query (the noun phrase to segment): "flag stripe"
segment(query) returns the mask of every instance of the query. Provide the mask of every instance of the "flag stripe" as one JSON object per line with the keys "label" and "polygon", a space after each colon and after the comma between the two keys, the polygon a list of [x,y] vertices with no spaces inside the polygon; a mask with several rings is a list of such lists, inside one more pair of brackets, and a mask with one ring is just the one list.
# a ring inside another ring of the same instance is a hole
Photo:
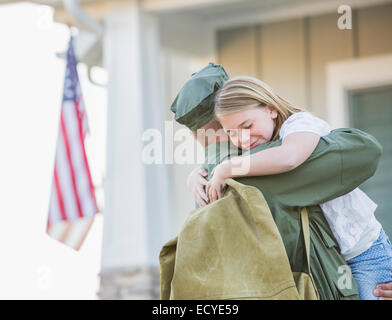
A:
{"label": "flag stripe", "polygon": [[47,233],[48,233],[48,235],[60,241],[68,223],[69,222],[63,221],[58,221],[58,222],[50,226],[50,227]]}
{"label": "flag stripe", "polygon": [[90,218],[89,220],[88,218],[88,223],[79,241],[76,246],[76,250],[79,250],[85,239],[94,221],[94,220]]}
{"label": "flag stripe", "polygon": [[58,177],[57,170],[57,166],[55,165],[54,175],[56,192],[59,206],[60,208],[60,212],[62,220],[67,220],[67,218],[64,203],[62,194],[60,184]]}
{"label": "flag stripe", "polygon": [[69,140],[68,139],[68,134],[64,119],[64,112],[62,112],[61,115],[61,125],[62,133],[65,145],[67,160],[67,162],[69,166],[69,172],[71,176],[73,193],[75,202],[77,207],[77,212],[79,216],[79,217],[83,217],[83,215],[80,202],[79,195],[76,184],[75,171],[73,160],[71,155],[70,144]]}
{"label": "flag stripe", "polygon": [[66,223],[65,228],[61,235],[61,238],[58,240],[61,242],[66,242],[69,235],[72,229],[72,223]]}
{"label": "flag stripe", "polygon": [[56,164],[59,183],[61,187],[62,195],[67,218],[67,221],[73,221],[79,218],[78,210],[74,194],[72,183],[72,175],[70,169],[70,164],[67,157],[65,143],[63,135],[61,131],[61,123],[60,128],[57,150]]}
{"label": "flag stripe", "polygon": [[[78,123],[79,127],[79,137],[80,143],[82,146],[82,153],[84,165],[86,172],[88,180],[89,186],[90,196],[93,201],[94,209],[95,213],[99,211],[96,201],[94,190],[94,186],[92,180],[91,174],[89,169],[87,157],[85,150],[84,139],[86,132],[83,131],[83,124],[81,119]],[[80,100],[79,103],[75,103],[75,109],[78,110],[80,106]],[[85,115],[85,111],[83,109],[83,115]]]}
{"label": "flag stripe", "polygon": [[49,216],[48,220],[47,229],[48,230],[50,226],[62,220],[61,214],[60,211],[59,202],[57,198],[57,195],[53,186],[54,183],[55,185],[54,177],[52,183],[52,188],[50,196]]}
{"label": "flag stripe", "polygon": [[64,117],[66,126],[69,130],[69,142],[72,152],[74,168],[78,176],[77,183],[77,190],[78,190],[84,217],[89,216],[93,216],[97,211],[94,204],[95,200],[94,194],[94,190],[91,190],[91,185],[89,179],[89,175],[88,164],[85,157],[85,152],[84,143],[81,137],[79,122],[77,118],[77,111],[75,108],[75,104],[72,102],[64,106]]}
{"label": "flag stripe", "polygon": [[[86,120],[87,119],[86,114],[86,109],[85,111],[83,100],[79,99],[77,100],[75,100],[75,106],[77,113],[79,121],[80,124],[81,122],[81,126],[82,130],[81,129],[83,139],[84,139],[87,133],[88,129],[88,124]],[[80,89],[81,88],[76,89],[79,91]]]}

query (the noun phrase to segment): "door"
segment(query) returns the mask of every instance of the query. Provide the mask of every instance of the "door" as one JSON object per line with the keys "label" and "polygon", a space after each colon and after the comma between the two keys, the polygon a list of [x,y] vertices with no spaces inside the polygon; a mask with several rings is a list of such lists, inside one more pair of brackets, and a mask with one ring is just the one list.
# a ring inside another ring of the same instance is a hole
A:
{"label": "door", "polygon": [[383,153],[377,170],[374,176],[363,183],[360,187],[378,206],[375,212],[375,216],[382,225],[391,240],[392,238],[392,86],[386,86],[384,87],[374,88],[358,91],[353,91],[349,93],[351,126],[364,131],[372,135],[379,141],[383,148]]}

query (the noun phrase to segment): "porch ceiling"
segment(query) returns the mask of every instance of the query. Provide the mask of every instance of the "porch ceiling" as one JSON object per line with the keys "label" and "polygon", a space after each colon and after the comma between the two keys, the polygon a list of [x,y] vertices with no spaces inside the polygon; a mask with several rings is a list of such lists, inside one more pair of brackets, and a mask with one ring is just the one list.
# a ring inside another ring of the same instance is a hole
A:
{"label": "porch ceiling", "polygon": [[[223,15],[240,14],[246,12],[275,9],[294,6],[313,5],[316,3],[321,6],[326,5],[333,5],[337,7],[342,4],[340,0],[185,0],[140,0],[140,4],[143,10],[157,13],[192,12],[206,17]],[[22,2],[28,1],[51,6],[57,8],[63,8],[62,0],[0,0],[0,5],[4,4]],[[346,0],[345,3],[353,7],[362,6],[366,3],[377,3],[388,2],[391,0]],[[117,3],[126,2],[130,0],[78,0],[81,4],[104,3]]]}
{"label": "porch ceiling", "polygon": [[[200,14],[222,14],[247,9],[247,10],[265,8],[273,6],[278,6],[288,4],[292,4],[296,2],[310,2],[313,0],[189,0],[185,1],[181,0],[140,0],[141,6],[144,10],[158,13],[171,12],[179,12],[196,11]],[[27,0],[28,1],[40,4],[49,5],[56,8],[63,7],[62,0]],[[126,0],[78,0],[82,4],[87,4],[103,2],[126,2]],[[0,5],[4,4],[21,2],[25,2],[26,0],[0,0]],[[331,0],[323,0],[327,2]]]}

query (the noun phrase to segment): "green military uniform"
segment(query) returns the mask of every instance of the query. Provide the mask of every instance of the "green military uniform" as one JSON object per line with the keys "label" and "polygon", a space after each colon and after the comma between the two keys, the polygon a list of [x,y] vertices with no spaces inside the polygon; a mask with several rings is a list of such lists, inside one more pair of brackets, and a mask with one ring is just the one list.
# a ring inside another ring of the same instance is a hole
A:
{"label": "green military uniform", "polygon": [[[371,136],[359,130],[346,128],[333,130],[331,134],[321,138],[317,147],[310,157],[302,165],[291,171],[275,175],[237,178],[237,182],[257,187],[262,193],[268,204],[284,243],[292,271],[295,272],[306,271],[306,263],[303,238],[301,233],[300,214],[301,207],[307,207],[309,215],[311,244],[311,269],[321,299],[358,299],[358,293],[355,281],[351,278],[353,285],[352,289],[341,289],[338,285],[339,278],[343,275],[338,267],[347,265],[340,253],[338,245],[323,214],[319,204],[338,197],[351,191],[373,175],[377,167],[382,149],[378,142]],[[204,166],[210,174],[215,165],[228,158],[232,154],[237,155],[238,151],[230,142],[207,145],[205,150],[206,160]],[[282,141],[275,141],[260,145],[250,151],[252,153],[280,145]]]}
{"label": "green military uniform", "polygon": [[[235,179],[243,184],[254,186],[259,189],[267,202],[283,241],[292,271],[305,272],[307,268],[300,218],[301,207],[307,207],[309,214],[311,236],[311,269],[321,299],[358,299],[358,291],[355,282],[351,277],[353,285],[351,289],[341,289],[337,284],[339,277],[339,267],[347,265],[339,252],[338,245],[318,204],[342,195],[354,189],[373,174],[377,166],[380,155],[380,146],[372,137],[358,130],[348,129],[340,129],[332,132],[329,136],[321,138],[318,146],[309,159],[299,167],[289,172],[276,175],[255,177],[247,177]],[[199,128],[212,119],[213,98],[216,91],[228,77],[222,66],[211,64],[192,76],[177,96],[171,108],[175,115],[176,120],[194,130]],[[232,149],[232,145],[219,143],[217,149],[215,144],[206,147],[206,167],[210,173],[215,165],[236,152]],[[281,144],[277,141],[263,144],[253,149],[252,153]],[[193,96],[199,92],[203,93],[195,98]]]}

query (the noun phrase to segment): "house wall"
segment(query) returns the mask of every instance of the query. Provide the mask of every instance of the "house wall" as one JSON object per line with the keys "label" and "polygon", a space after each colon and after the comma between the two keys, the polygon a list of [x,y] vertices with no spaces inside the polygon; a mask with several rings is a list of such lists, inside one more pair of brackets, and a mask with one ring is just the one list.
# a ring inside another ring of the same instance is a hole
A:
{"label": "house wall", "polygon": [[355,9],[352,12],[352,29],[340,30],[337,26],[337,21],[340,16],[337,12],[279,22],[252,25],[235,28],[217,30],[217,44],[218,60],[225,68],[231,76],[242,75],[250,75],[258,77],[270,85],[281,95],[297,105],[304,107],[321,117],[326,118],[326,66],[329,62],[357,57],[363,57],[381,54],[392,53],[392,4],[383,4],[378,6]]}

